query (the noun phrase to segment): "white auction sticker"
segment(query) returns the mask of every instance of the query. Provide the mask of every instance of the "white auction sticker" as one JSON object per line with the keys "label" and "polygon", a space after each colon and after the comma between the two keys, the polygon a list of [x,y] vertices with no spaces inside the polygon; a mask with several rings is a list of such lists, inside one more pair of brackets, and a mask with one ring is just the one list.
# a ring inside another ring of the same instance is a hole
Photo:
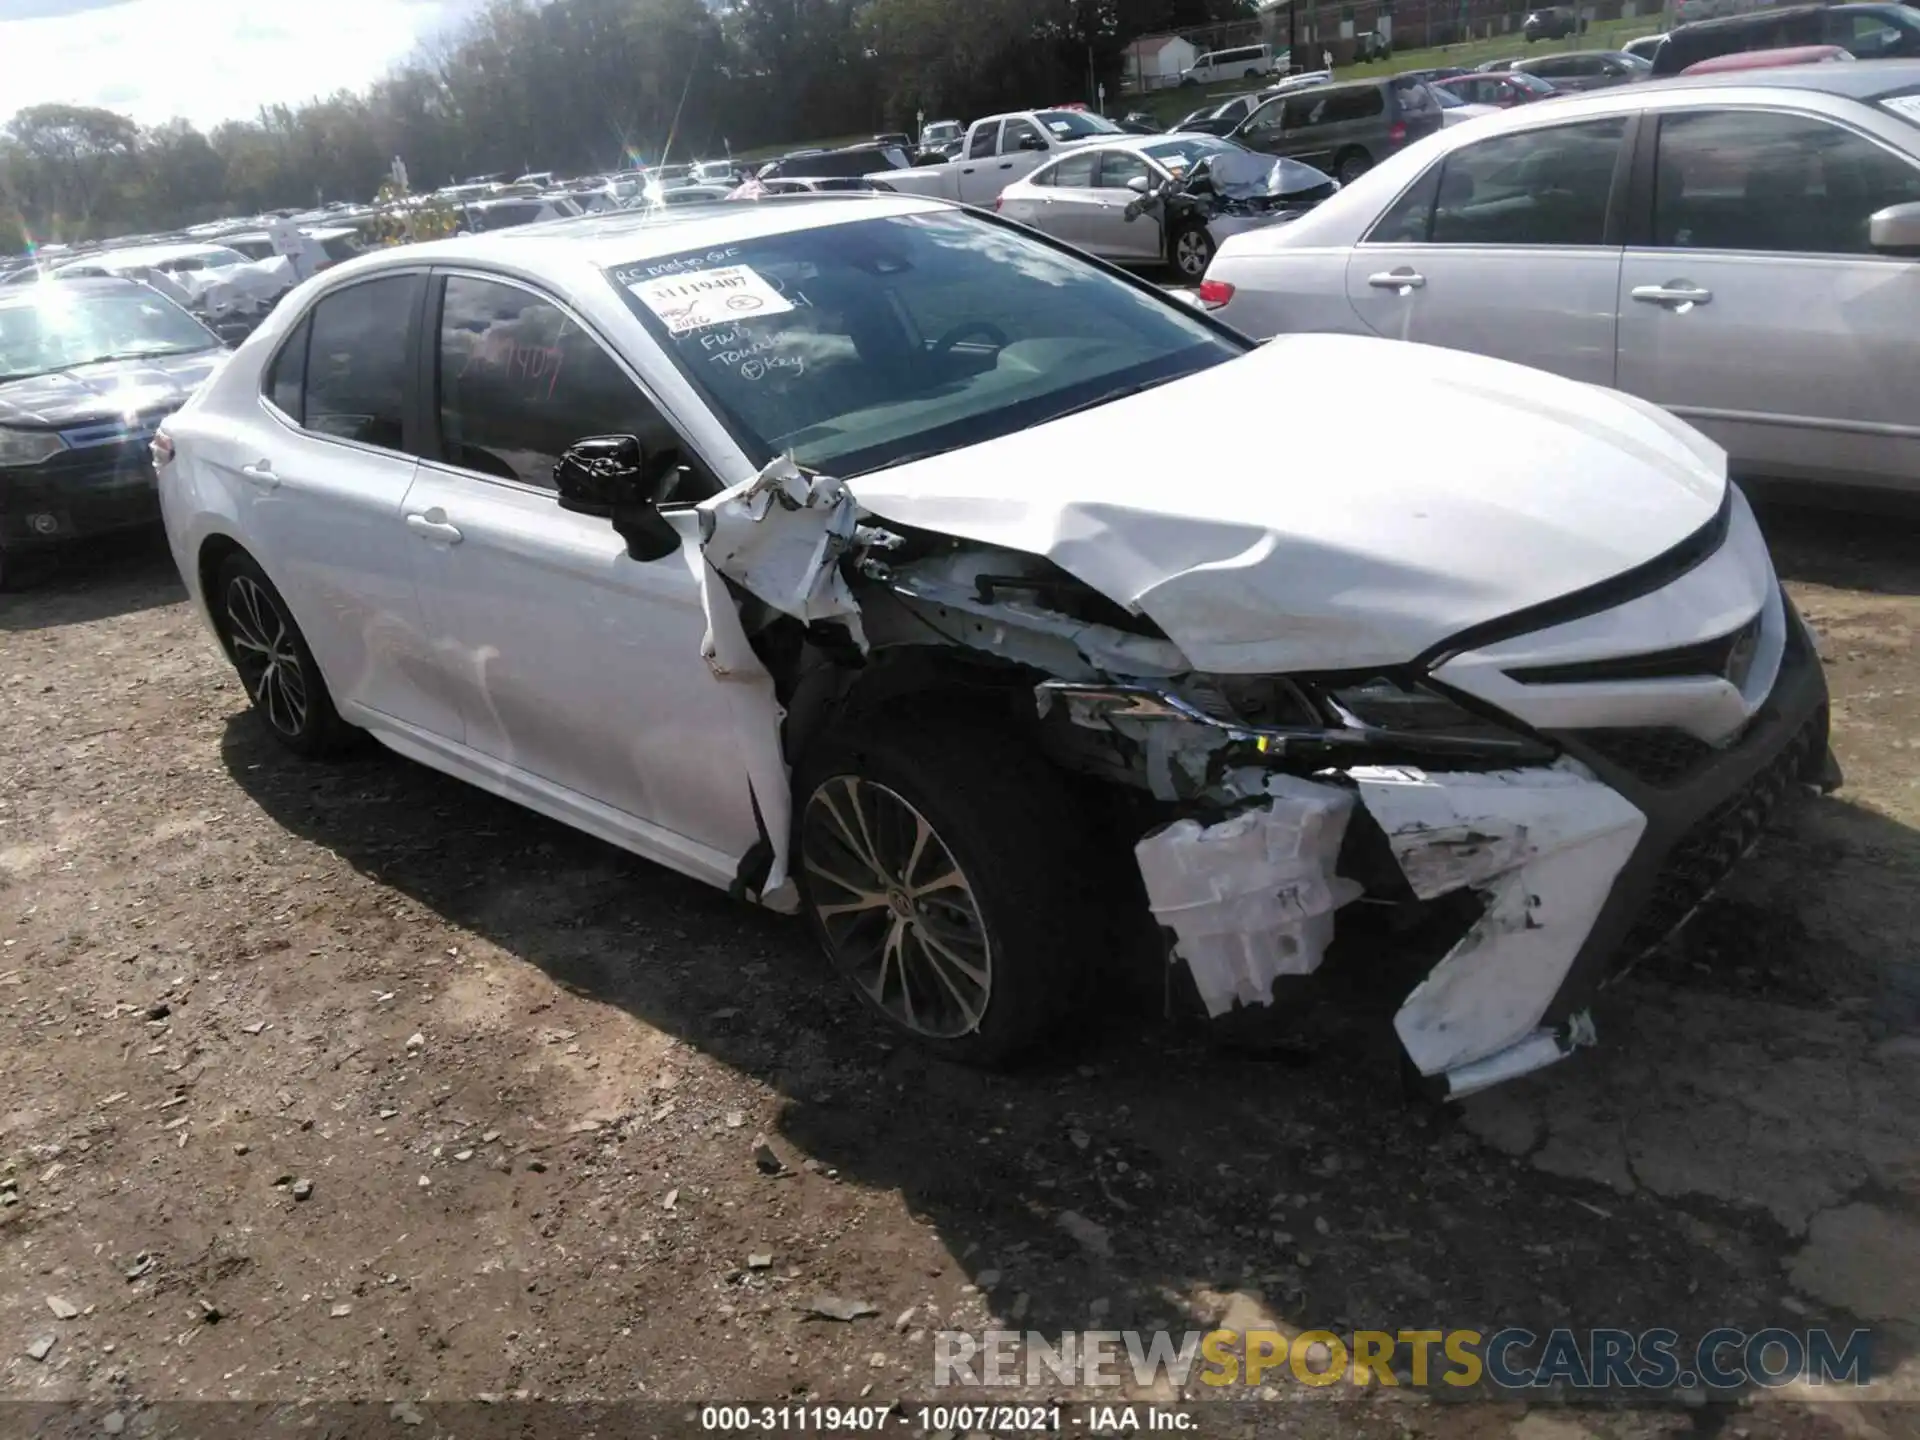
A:
{"label": "white auction sticker", "polygon": [[794,307],[768,281],[749,266],[735,265],[708,270],[656,277],[628,285],[629,290],[666,324],[671,334],[678,335],[717,324],[730,324],[791,311]]}

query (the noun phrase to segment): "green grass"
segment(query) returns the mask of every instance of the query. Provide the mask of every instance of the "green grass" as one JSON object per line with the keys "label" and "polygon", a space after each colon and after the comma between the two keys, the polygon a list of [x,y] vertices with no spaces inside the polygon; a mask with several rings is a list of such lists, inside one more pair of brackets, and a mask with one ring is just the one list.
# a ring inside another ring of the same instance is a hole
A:
{"label": "green grass", "polygon": [[[1631,39],[1668,29],[1660,14],[1593,23],[1584,35],[1528,44],[1518,31],[1491,39],[1417,50],[1397,51],[1386,60],[1336,67],[1336,79],[1359,79],[1443,66],[1473,67],[1485,61],[1513,56],[1539,56],[1562,51],[1617,48]],[[1255,88],[1257,83],[1242,79],[1209,86],[1164,89],[1144,95],[1127,94],[1109,98],[1108,112],[1116,116],[1136,110],[1144,111],[1165,124],[1180,119],[1213,97],[1225,98]],[[779,144],[735,153],[738,161],[764,161],[803,148],[829,149],[870,141],[872,132]]]}
{"label": "green grass", "polygon": [[[1529,45],[1517,31],[1511,34],[1449,46],[1396,52],[1386,60],[1335,67],[1335,77],[1344,80],[1390,75],[1408,70],[1456,66],[1471,68],[1483,62],[1513,56],[1538,56],[1562,51],[1617,48],[1632,38],[1662,32],[1666,27],[1660,15],[1593,23],[1585,34],[1556,41],[1542,41]],[[1226,98],[1257,87],[1245,79],[1215,85],[1158,90],[1145,96],[1125,95],[1108,105],[1113,114],[1140,109],[1169,124],[1201,106],[1210,97]]]}

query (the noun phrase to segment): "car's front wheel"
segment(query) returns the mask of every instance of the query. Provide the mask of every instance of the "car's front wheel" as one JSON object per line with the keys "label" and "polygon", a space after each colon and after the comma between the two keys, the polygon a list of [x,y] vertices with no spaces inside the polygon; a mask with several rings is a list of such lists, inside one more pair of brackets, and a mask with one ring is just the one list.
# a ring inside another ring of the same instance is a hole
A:
{"label": "car's front wheel", "polygon": [[1170,236],[1168,247],[1170,263],[1182,281],[1195,284],[1203,278],[1214,256],[1216,246],[1212,236],[1203,221],[1191,220],[1176,228]]}
{"label": "car's front wheel", "polygon": [[1095,842],[1057,773],[1040,758],[988,725],[915,718],[824,738],[797,767],[793,853],[807,913],[828,956],[868,1009],[924,1048],[958,1062],[988,1066],[1013,1058],[1039,1039],[1081,993],[1084,957],[1103,933]]}
{"label": "car's front wheel", "polygon": [[354,734],[338,714],[313,656],[283,597],[250,555],[235,551],[220,565],[214,593],[207,598],[226,648],[253,707],[278,742],[300,756],[316,758],[341,750]]}

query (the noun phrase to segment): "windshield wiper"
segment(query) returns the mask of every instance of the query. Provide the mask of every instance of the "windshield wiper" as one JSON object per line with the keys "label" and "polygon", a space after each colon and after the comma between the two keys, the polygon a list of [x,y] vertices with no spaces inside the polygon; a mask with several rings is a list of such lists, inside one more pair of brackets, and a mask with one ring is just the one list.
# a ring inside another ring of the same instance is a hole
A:
{"label": "windshield wiper", "polygon": [[66,368],[75,369],[93,365],[151,358],[162,358],[199,352],[174,348],[169,349],[116,352],[91,358]]}

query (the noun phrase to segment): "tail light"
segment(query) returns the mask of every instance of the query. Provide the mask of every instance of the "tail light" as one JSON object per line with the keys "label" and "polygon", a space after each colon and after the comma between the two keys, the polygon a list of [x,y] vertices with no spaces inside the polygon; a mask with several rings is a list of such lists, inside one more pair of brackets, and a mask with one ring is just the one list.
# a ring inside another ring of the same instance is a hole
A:
{"label": "tail light", "polygon": [[1197,288],[1196,296],[1202,307],[1210,310],[1219,308],[1230,302],[1235,292],[1235,287],[1228,282],[1214,279],[1203,279]]}
{"label": "tail light", "polygon": [[1003,197],[997,195],[994,200],[993,208],[996,213],[1002,211],[1003,201]]}
{"label": "tail light", "polygon": [[156,470],[163,469],[174,460],[175,449],[173,439],[164,431],[158,431],[151,439],[149,448],[153,465]]}
{"label": "tail light", "polygon": [[1391,126],[1388,133],[1390,142],[1397,145],[1403,143],[1407,139],[1408,129],[1404,122],[1396,121]]}

